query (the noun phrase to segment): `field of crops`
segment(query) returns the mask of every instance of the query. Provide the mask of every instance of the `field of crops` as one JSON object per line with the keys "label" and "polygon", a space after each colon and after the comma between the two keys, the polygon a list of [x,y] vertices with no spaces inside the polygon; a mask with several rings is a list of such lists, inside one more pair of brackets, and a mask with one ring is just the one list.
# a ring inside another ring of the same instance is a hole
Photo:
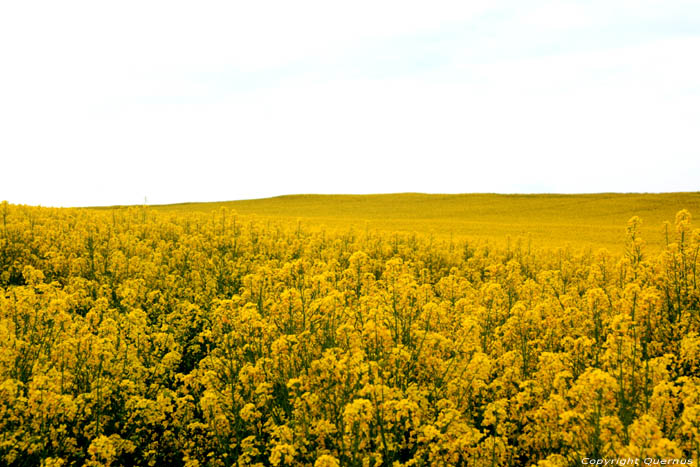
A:
{"label": "field of crops", "polygon": [[520,238],[534,246],[547,248],[571,246],[578,250],[605,248],[616,255],[624,252],[625,223],[633,216],[640,216],[644,221],[640,228],[649,252],[659,253],[666,244],[664,222],[672,221],[678,209],[686,209],[693,213],[700,213],[700,191],[687,193],[631,194],[609,193],[576,195],[546,194],[529,195],[461,194],[434,195],[415,193],[376,195],[298,195],[217,203],[193,203],[157,206],[153,209],[171,212],[209,212],[225,207],[244,215],[253,215],[261,221],[300,223],[304,228],[347,231],[350,227],[359,232],[375,231],[388,233],[423,234],[439,239],[483,243],[487,241],[493,245],[504,247]]}
{"label": "field of crops", "polygon": [[697,193],[666,195],[591,195],[591,199],[559,197],[503,198],[419,198],[424,195],[342,198],[303,197],[220,204],[94,209],[58,209],[1,204],[0,217],[0,464],[11,466],[157,466],[507,466],[534,465],[545,467],[580,465],[583,460],[633,458],[684,463],[700,461],[700,230],[693,228],[690,214],[700,212]]}

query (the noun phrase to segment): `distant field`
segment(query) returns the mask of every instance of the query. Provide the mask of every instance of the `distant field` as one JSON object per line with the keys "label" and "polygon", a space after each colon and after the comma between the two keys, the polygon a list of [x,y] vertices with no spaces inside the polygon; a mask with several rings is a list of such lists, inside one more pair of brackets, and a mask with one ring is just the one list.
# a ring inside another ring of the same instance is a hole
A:
{"label": "distant field", "polygon": [[408,193],[373,195],[293,195],[262,199],[207,203],[193,203],[153,206],[157,210],[172,211],[184,210],[208,211],[226,207],[242,215],[253,215],[272,220],[300,223],[303,228],[354,229],[358,230],[412,232],[432,234],[439,238],[473,239],[501,244],[521,238],[535,245],[564,246],[568,244],[577,248],[607,248],[614,252],[621,251],[626,221],[635,214],[643,219],[643,236],[653,252],[664,243],[663,221],[673,221],[676,211],[687,209],[696,217],[700,212],[700,192],[655,194],[619,194],[613,193],[570,195],[545,194],[531,195],[471,194],[445,195]]}

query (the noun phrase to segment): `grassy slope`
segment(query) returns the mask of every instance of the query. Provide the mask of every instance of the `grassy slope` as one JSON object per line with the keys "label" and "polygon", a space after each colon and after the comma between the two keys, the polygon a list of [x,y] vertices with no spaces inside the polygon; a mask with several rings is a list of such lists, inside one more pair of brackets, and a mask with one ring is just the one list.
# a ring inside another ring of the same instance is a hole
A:
{"label": "grassy slope", "polygon": [[563,246],[568,243],[575,247],[605,247],[613,251],[621,251],[625,225],[630,216],[638,215],[643,219],[644,237],[651,248],[656,250],[664,240],[662,222],[667,220],[672,222],[677,211],[684,208],[696,216],[700,214],[700,192],[690,193],[639,194],[616,194],[610,193],[574,195],[539,194],[535,195],[466,194],[452,195],[433,195],[409,193],[380,195],[294,195],[263,199],[208,203],[192,203],[156,206],[160,210],[188,210],[207,211],[226,206],[241,214],[298,222],[307,227],[348,228],[390,231],[432,233],[438,236],[451,236],[455,238],[475,238],[502,243],[508,238],[527,237],[536,245]]}

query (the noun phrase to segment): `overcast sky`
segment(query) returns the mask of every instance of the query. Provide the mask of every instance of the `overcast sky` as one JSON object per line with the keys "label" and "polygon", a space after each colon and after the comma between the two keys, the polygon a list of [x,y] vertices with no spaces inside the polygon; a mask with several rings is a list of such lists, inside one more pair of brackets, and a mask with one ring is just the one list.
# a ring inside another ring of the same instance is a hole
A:
{"label": "overcast sky", "polygon": [[501,192],[700,191],[700,2],[667,0],[503,1],[283,1],[223,2],[193,1],[16,1],[0,2],[0,198],[16,203],[64,206],[151,203],[241,199],[297,193],[460,192]]}

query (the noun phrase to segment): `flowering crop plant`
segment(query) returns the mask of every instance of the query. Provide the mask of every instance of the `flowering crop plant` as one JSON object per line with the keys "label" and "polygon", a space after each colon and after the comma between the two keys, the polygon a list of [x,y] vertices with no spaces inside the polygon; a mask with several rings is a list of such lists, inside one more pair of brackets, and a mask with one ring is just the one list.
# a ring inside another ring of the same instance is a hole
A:
{"label": "flowering crop plant", "polygon": [[659,252],[648,253],[640,232],[641,219],[634,217],[627,224],[624,253],[577,251],[570,248],[531,248],[518,242],[507,247],[443,240],[420,234],[344,230],[310,231],[290,222],[269,222],[223,209],[206,212],[164,212],[141,207],[100,210],[28,207],[3,203],[0,207],[0,464],[10,466],[429,466],[579,466],[583,459],[700,459],[700,230],[693,229],[689,211],[681,210],[667,227],[667,245]]}

